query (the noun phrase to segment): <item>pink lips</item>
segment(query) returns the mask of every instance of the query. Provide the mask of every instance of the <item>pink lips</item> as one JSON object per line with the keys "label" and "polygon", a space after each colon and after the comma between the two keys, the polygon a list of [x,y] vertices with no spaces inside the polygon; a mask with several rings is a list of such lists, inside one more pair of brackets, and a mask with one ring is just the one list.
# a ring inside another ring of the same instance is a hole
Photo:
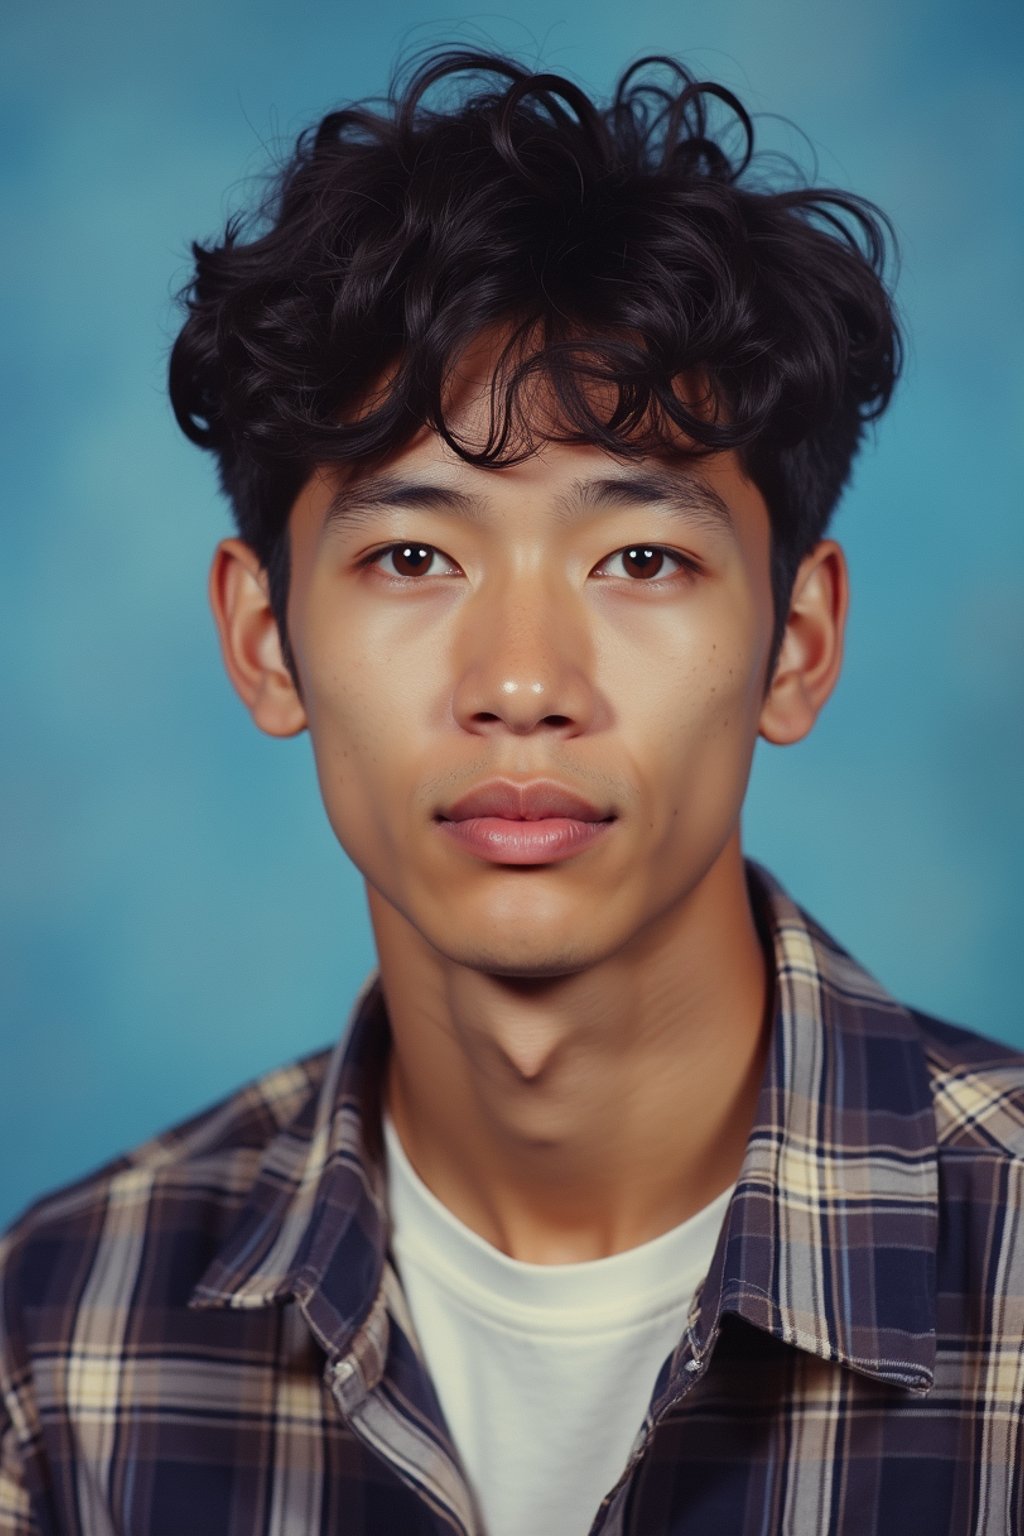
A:
{"label": "pink lips", "polygon": [[521,865],[554,863],[573,856],[605,833],[615,816],[601,810],[580,796],[551,781],[532,781],[522,785],[504,779],[477,786],[441,814],[437,821],[442,830],[472,853],[489,862]]}

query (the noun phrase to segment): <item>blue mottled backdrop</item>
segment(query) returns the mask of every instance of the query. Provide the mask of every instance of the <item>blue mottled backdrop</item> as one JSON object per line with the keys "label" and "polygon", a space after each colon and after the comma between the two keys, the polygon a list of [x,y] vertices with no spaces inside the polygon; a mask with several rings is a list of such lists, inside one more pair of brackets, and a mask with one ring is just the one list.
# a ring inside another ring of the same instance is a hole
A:
{"label": "blue mottled backdrop", "polygon": [[[515,19],[450,1],[438,10],[403,0],[177,0],[174,5],[8,1],[0,21],[3,401],[2,867],[0,1222],[31,1197],[196,1109],[255,1072],[335,1035],[373,955],[359,881],[335,845],[321,810],[307,741],[272,743],[255,732],[222,674],[203,592],[209,552],[228,524],[209,462],[177,434],[164,393],[165,361],[189,238],[214,234],[253,176],[307,122],[343,98],[382,90],[395,55],[440,39],[499,44],[605,91],[623,62],[644,51],[673,51],[735,89],[755,111],[787,117],[807,132],[825,178],[875,198],[894,215],[905,249],[899,296],[912,339],[898,402],[868,445],[835,527],[850,553],[854,593],[845,677],[811,740],[791,750],[760,747],[746,821],[747,844],[892,989],[917,1004],[1024,1046],[1019,986],[1024,602],[1022,333],[1023,13],[1005,0],[776,0],[636,0],[596,9],[593,0],[517,0]],[[767,120],[765,140],[807,159],[792,128]]]}

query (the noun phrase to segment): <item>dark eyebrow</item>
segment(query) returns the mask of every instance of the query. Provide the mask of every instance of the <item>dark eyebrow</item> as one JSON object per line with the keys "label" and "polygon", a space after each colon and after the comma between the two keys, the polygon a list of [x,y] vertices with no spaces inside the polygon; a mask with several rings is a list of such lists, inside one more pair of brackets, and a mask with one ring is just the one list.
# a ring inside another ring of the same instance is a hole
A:
{"label": "dark eyebrow", "polygon": [[670,472],[645,470],[637,473],[575,482],[571,494],[562,499],[562,509],[570,515],[577,507],[598,508],[613,506],[660,506],[714,531],[735,534],[735,523],[732,511],[724,499],[701,476],[689,471]]}
{"label": "dark eyebrow", "polygon": [[[728,504],[707,482],[694,472],[646,470],[637,473],[574,481],[571,490],[559,497],[555,505],[558,515],[567,519],[585,510],[627,505],[661,508],[715,531],[735,535],[735,522]],[[324,528],[334,523],[357,525],[382,509],[401,508],[448,511],[476,521],[487,513],[488,501],[446,485],[409,480],[397,475],[384,474],[368,476],[334,492],[325,512]]]}
{"label": "dark eyebrow", "polygon": [[335,523],[357,524],[381,509],[396,508],[454,511],[468,518],[478,517],[484,510],[484,505],[478,498],[449,486],[408,480],[396,475],[381,474],[370,476],[340,488],[331,498],[326,509],[324,521],[325,528]]}

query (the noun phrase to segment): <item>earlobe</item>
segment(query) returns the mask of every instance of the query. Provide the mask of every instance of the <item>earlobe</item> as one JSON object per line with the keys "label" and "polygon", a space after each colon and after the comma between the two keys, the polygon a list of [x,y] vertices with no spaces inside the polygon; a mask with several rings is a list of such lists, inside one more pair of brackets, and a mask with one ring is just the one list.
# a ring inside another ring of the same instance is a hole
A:
{"label": "earlobe", "polygon": [[841,667],[845,624],[848,602],[848,574],[842,549],[833,539],[819,542],[802,561],[794,582],[787,622],[777,662],[759,719],[759,735],[777,745],[791,744],[807,736],[837,681]]}
{"label": "earlobe", "polygon": [[250,545],[234,538],[221,541],[215,552],[209,577],[209,599],[219,635],[224,664],[232,683],[259,728],[271,736],[288,737],[300,733],[307,724],[304,708],[282,653],[280,637],[267,592],[266,575]]}

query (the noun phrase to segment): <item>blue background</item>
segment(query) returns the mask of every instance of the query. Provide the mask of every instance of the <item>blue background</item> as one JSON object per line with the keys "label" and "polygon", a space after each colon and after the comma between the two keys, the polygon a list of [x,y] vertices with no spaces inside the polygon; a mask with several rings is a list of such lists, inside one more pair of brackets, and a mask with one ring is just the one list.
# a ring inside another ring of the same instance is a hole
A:
{"label": "blue background", "polygon": [[[896,404],[867,446],[834,529],[850,554],[854,594],[845,677],[811,740],[791,750],[760,747],[746,815],[746,842],[889,988],[917,1004],[1024,1046],[1019,990],[1024,533],[1021,333],[1022,31],[1018,8],[995,0],[844,0],[632,1],[595,10],[592,0],[527,0],[509,14],[377,0],[182,0],[159,6],[7,2],[2,25],[3,440],[2,898],[0,1222],[33,1196],[196,1109],[261,1069],[332,1039],[373,956],[359,880],[334,843],[320,805],[307,741],[271,743],[253,729],[221,672],[204,591],[209,551],[229,524],[208,460],[177,434],[164,393],[165,356],[176,325],[170,296],[187,275],[187,240],[212,235],[298,129],[344,98],[382,91],[396,53],[440,39],[499,44],[605,92],[622,64],[644,51],[671,51],[735,89],[754,111],[784,114],[809,134],[823,178],[875,198],[896,218],[905,251],[899,298],[912,337],[908,370]],[[792,129],[767,121],[765,142],[808,158]]]}

